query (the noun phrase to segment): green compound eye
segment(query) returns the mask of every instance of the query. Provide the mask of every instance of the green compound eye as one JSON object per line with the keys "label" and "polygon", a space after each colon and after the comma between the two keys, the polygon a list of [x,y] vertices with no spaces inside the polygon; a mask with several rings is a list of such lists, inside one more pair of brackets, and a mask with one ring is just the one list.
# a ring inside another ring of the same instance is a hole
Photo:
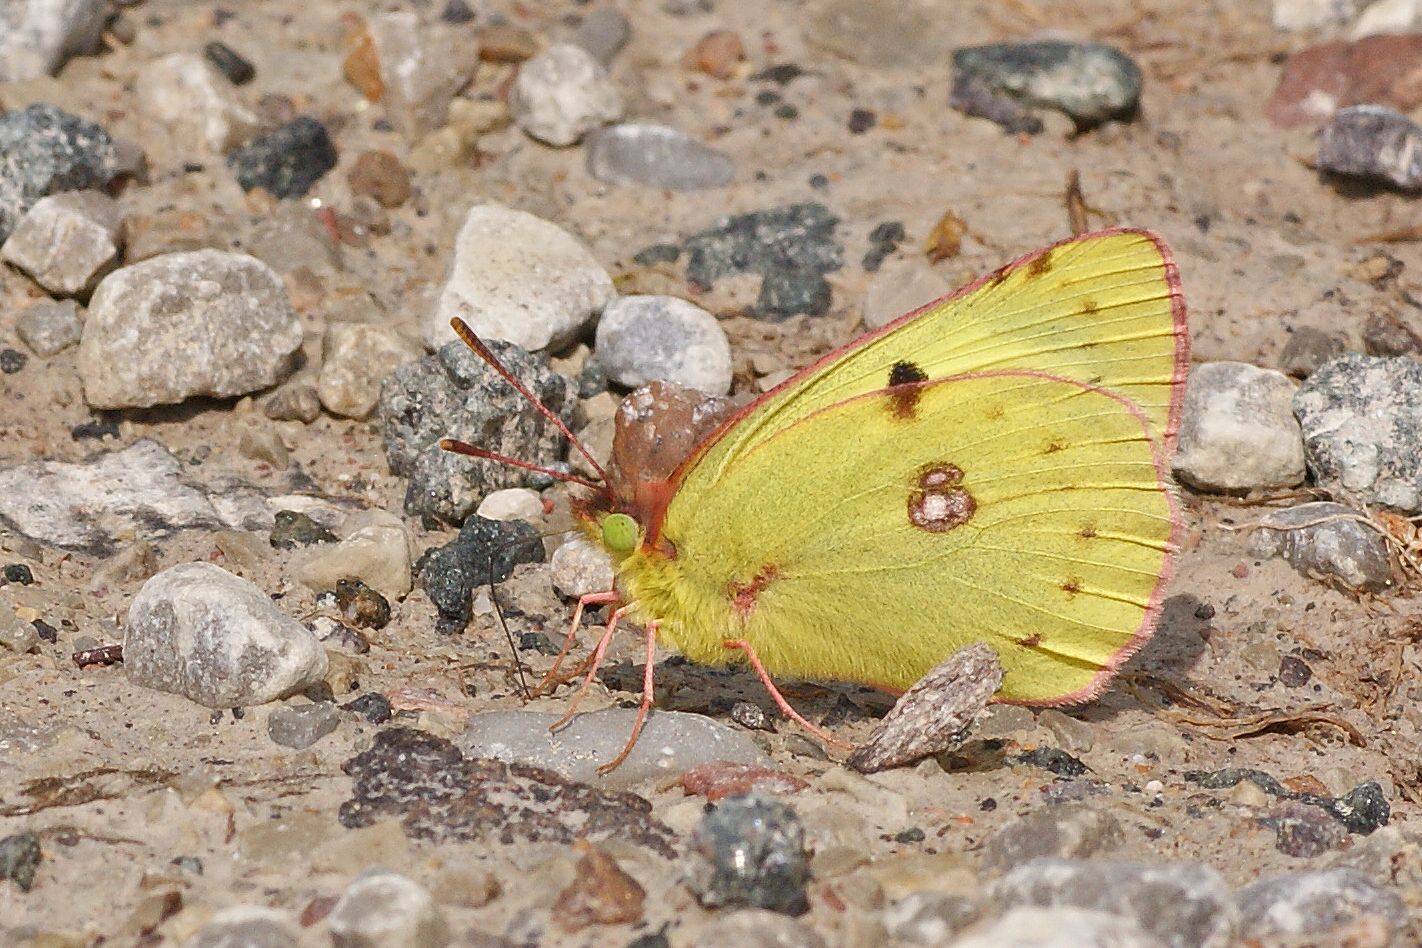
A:
{"label": "green compound eye", "polygon": [[638,523],[629,514],[615,513],[607,516],[602,523],[603,542],[608,549],[617,553],[630,553],[636,548],[639,537]]}

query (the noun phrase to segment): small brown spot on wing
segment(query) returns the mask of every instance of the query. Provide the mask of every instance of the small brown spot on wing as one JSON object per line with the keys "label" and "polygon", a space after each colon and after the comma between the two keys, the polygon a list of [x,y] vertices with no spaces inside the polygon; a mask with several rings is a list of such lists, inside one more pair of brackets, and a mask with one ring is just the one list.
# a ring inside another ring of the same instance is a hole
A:
{"label": "small brown spot on wing", "polygon": [[908,498],[908,518],[911,525],[930,533],[948,532],[968,522],[976,512],[976,500],[968,490],[961,486],[964,474],[961,468],[950,463],[942,462],[928,465],[919,470],[916,483]]}
{"label": "small brown spot on wing", "polygon": [[922,391],[921,384],[929,379],[927,375],[916,363],[902,360],[894,363],[890,370],[887,389],[891,415],[895,420],[910,421],[915,418]]}
{"label": "small brown spot on wing", "polygon": [[1094,299],[1087,299],[1081,302],[1081,314],[1087,316],[1092,316],[1099,312],[1100,306]]}
{"label": "small brown spot on wing", "polygon": [[1029,276],[1036,277],[1044,276],[1050,273],[1054,267],[1054,252],[1045,252],[1034,259],[1028,264],[1027,269]]}
{"label": "small brown spot on wing", "polygon": [[1095,526],[1091,524],[1087,524],[1082,527],[1079,532],[1079,537],[1083,539],[1094,539],[1097,535],[1097,531]]}
{"label": "small brown spot on wing", "polygon": [[1016,640],[1016,644],[1025,648],[1034,648],[1040,645],[1041,641],[1041,634],[1035,634]]}
{"label": "small brown spot on wing", "polygon": [[1073,596],[1080,592],[1080,580],[1075,578],[1070,578],[1063,582],[1060,587],[1069,596]]}
{"label": "small brown spot on wing", "polygon": [[765,564],[749,581],[743,582],[733,581],[728,584],[728,595],[734,616],[743,624],[749,619],[757,604],[760,593],[772,582],[780,577],[780,570],[773,564]]}

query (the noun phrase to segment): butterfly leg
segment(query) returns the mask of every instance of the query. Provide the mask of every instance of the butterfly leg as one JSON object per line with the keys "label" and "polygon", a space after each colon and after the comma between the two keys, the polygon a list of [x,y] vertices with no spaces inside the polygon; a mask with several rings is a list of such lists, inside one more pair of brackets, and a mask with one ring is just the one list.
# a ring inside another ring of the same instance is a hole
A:
{"label": "butterfly leg", "polygon": [[[598,605],[616,601],[618,595],[614,589],[604,592],[587,594],[579,598],[567,635],[560,651],[556,657],[553,665],[533,691],[531,696],[539,696],[552,686],[559,684],[563,681],[557,674],[573,643],[585,608],[589,605]],[[581,668],[572,675],[581,673]]]}
{"label": "butterfly leg", "polygon": [[606,774],[621,764],[631,752],[639,736],[652,703],[654,691],[654,667],[656,635],[659,622],[653,621],[647,624],[642,698],[638,713],[628,740],[622,751],[614,760],[597,768],[599,774]]}
{"label": "butterfly leg", "polygon": [[790,705],[773,682],[750,643],[744,640],[728,640],[723,642],[724,647],[744,652],[750,664],[767,689],[778,708],[787,716],[798,723],[811,733],[828,743],[849,750],[854,750],[852,745],[831,736],[807,720]]}
{"label": "butterfly leg", "polygon": [[590,666],[578,691],[570,707],[563,717],[550,726],[550,731],[556,731],[567,725],[587,691],[596,672],[602,661],[620,619],[632,608],[633,604],[628,604],[614,611],[609,618],[608,623],[590,659]]}

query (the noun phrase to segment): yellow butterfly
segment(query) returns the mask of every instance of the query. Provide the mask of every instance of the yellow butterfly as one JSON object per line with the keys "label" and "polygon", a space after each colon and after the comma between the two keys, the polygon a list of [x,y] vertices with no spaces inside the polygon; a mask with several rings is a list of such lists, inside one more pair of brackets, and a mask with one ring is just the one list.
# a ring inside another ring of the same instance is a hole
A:
{"label": "yellow butterfly", "polygon": [[[1144,230],[1111,230],[1072,239],[1035,253],[832,352],[717,426],[673,469],[614,472],[592,488],[583,512],[591,531],[615,558],[615,591],[583,597],[573,623],[590,603],[618,603],[591,662],[594,671],[621,616],[648,628],[643,714],[651,702],[652,649],[656,640],[704,665],[748,659],[784,710],[807,725],[776,692],[770,675],[857,682],[904,690],[961,646],[981,639],[996,648],[1005,674],[998,700],[1040,705],[1067,704],[1091,699],[1154,630],[1181,523],[1168,475],[1189,358],[1189,341],[1178,271],[1160,239]],[[455,327],[476,350],[484,348],[465,327]],[[488,456],[470,446],[445,442],[453,450]]]}

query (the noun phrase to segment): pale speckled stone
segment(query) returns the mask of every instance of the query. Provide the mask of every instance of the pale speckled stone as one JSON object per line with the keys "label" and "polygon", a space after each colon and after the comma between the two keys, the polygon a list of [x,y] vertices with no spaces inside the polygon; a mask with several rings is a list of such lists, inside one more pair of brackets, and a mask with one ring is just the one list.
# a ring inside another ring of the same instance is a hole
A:
{"label": "pale speckled stone", "polygon": [[350,885],[330,913],[328,923],[335,948],[443,948],[450,940],[449,929],[429,891],[414,881],[387,869],[372,869],[357,877]]}
{"label": "pale speckled stone", "polygon": [[401,366],[419,360],[425,354],[420,346],[385,327],[365,324],[336,323],[328,329],[324,341],[323,362],[317,384],[317,392],[322,405],[333,414],[358,420],[368,418],[374,411],[383,379]]}
{"label": "pale speckled stone", "polygon": [[614,574],[610,554],[599,545],[580,533],[572,534],[554,551],[550,559],[551,580],[555,588],[565,596],[576,598],[589,594],[608,591],[613,588]]}
{"label": "pale speckled stone", "polygon": [[392,601],[402,599],[412,589],[410,543],[409,535],[401,519],[383,510],[368,510],[349,518],[341,531],[343,538],[337,545],[318,548],[296,569],[299,581],[315,591],[332,590],[340,579],[359,579]]}
{"label": "pale speckled stone", "polygon": [[621,117],[624,107],[623,97],[603,66],[591,53],[574,44],[555,44],[522,64],[509,93],[509,108],[515,122],[530,137],[547,144],[559,147],[575,144],[587,133]]}
{"label": "pale speckled stone", "polygon": [[78,365],[86,401],[94,408],[124,408],[174,404],[193,396],[236,397],[273,385],[290,372],[303,338],[302,324],[292,309],[280,278],[269,266],[247,255],[209,249],[165,254],[113,272],[100,283],[93,295],[78,352]]}
{"label": "pale speckled stone", "polygon": [[[225,154],[260,129],[261,120],[243,101],[235,86],[197,53],[175,52],[149,61],[140,68],[135,79],[135,101],[144,114],[167,130],[174,146],[185,151],[196,146],[213,155]],[[182,156],[176,154],[168,157],[180,161]]]}
{"label": "pale speckled stone", "polygon": [[610,378],[624,387],[633,388],[655,381],[668,381],[712,395],[729,394],[732,380],[732,362],[728,337],[712,313],[676,296],[632,295],[617,298],[606,306],[596,332],[596,351]]}
{"label": "pale speckled stone", "polygon": [[261,588],[211,563],[185,563],[159,573],[144,584],[130,606],[124,645],[124,670],[133,684],[183,695],[207,707],[226,708],[262,704],[301,691],[323,679],[327,670],[326,650],[299,622],[279,611]]}
{"label": "pale speckled stone", "polygon": [[617,296],[610,276],[582,242],[562,228],[531,214],[492,203],[471,207],[458,234],[445,283],[424,326],[425,342],[436,348],[456,339],[449,322],[454,316],[463,319],[483,340],[508,340],[529,351],[556,349],[573,340],[590,320]]}
{"label": "pale speckled stone", "polygon": [[18,222],[0,252],[4,259],[28,273],[41,286],[57,296],[82,296],[117,265],[122,239],[123,216],[117,201],[99,191],[83,190],[50,195],[40,199]]}
{"label": "pale speckled stone", "polygon": [[70,55],[85,54],[96,48],[111,6],[103,0],[11,0],[0,5],[0,81],[23,81],[54,73]]}

